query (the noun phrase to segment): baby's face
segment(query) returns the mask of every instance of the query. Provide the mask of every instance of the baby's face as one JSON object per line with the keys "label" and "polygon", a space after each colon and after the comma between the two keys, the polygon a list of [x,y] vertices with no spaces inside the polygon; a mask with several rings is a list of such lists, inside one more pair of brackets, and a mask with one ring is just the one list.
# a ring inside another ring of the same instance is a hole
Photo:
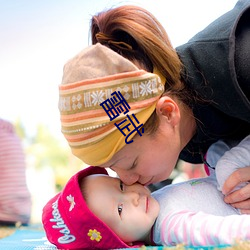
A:
{"label": "baby's face", "polygon": [[123,184],[120,179],[102,175],[93,175],[85,178],[85,185],[88,195],[87,203],[92,212],[113,230],[124,242],[128,243],[145,239],[145,237],[149,232],[155,221],[159,213],[159,203],[150,195],[150,191],[145,187],[137,183],[130,186]]}

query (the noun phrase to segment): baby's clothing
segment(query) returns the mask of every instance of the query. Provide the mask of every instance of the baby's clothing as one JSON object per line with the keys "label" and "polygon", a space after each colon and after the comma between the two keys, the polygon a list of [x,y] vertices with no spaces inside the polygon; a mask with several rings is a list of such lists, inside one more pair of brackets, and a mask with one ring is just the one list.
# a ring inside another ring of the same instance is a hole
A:
{"label": "baby's clothing", "polygon": [[[207,155],[207,161],[212,168],[216,165],[216,172],[211,168],[209,177],[196,179],[185,182],[167,186],[152,193],[153,197],[157,199],[160,205],[160,213],[153,228],[153,240],[156,245],[175,245],[179,243],[183,243],[188,245],[197,246],[225,244],[231,244],[240,237],[240,239],[250,239],[250,215],[240,215],[239,211],[230,205],[226,204],[223,200],[224,195],[217,188],[221,189],[225,181],[230,174],[238,168],[250,165],[250,136],[248,136],[237,146],[228,151],[230,148],[226,143],[219,141],[210,148]],[[219,177],[216,179],[216,174]]]}

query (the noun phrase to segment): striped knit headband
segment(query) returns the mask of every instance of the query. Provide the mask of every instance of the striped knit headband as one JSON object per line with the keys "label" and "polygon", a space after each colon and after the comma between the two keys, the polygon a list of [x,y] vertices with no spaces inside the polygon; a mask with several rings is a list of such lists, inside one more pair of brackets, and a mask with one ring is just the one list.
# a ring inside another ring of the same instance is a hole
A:
{"label": "striped knit headband", "polygon": [[[140,131],[134,129],[135,127],[140,128],[139,124],[144,124],[155,110],[156,103],[164,91],[165,78],[159,78],[159,74],[150,73],[139,69],[131,62],[110,49],[98,43],[83,50],[77,55],[65,64],[62,83],[59,87],[59,107],[61,118],[61,129],[71,148],[73,154],[87,164],[96,166],[104,163],[111,159],[113,155],[128,143],[132,143],[132,138]],[[109,107],[116,107],[114,110]],[[119,126],[123,127],[122,131]]]}

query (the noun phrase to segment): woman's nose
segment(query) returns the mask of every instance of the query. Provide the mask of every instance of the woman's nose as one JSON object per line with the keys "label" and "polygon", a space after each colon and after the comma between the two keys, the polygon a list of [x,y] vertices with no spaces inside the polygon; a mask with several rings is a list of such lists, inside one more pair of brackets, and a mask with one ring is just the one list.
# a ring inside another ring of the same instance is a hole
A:
{"label": "woman's nose", "polygon": [[124,184],[125,183],[127,185],[131,185],[135,183],[139,180],[139,175],[134,173],[130,173],[126,170],[119,169],[114,167],[115,168],[112,168],[117,174]]}

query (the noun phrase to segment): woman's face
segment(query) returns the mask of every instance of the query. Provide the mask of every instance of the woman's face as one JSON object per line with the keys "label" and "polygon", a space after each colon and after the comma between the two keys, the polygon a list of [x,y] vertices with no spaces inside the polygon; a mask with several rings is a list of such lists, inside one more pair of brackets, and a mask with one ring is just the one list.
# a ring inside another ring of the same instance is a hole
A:
{"label": "woman's face", "polygon": [[115,154],[113,158],[106,163],[101,165],[101,167],[109,168],[115,171],[124,183],[128,185],[138,182],[144,185],[147,185],[165,180],[169,177],[177,162],[181,148],[181,140],[176,128],[169,126],[160,126],[156,135],[150,135],[142,134],[142,136],[137,135],[132,143],[128,144]]}

